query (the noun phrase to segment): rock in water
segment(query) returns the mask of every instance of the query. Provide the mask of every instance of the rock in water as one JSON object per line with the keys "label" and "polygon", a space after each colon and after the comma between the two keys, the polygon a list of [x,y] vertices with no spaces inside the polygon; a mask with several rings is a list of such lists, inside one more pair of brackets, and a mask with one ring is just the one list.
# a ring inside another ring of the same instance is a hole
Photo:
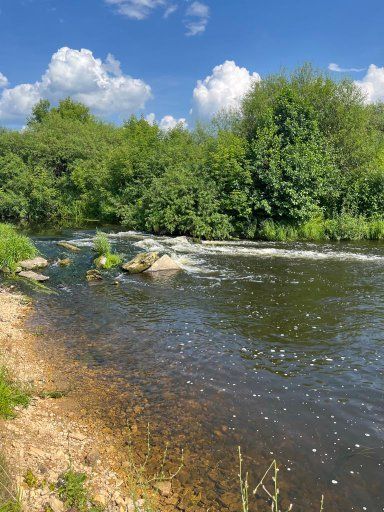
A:
{"label": "rock in water", "polygon": [[97,268],[105,268],[105,266],[107,262],[107,257],[102,255],[103,256],[100,256],[94,260],[94,263]]}
{"label": "rock in water", "polygon": [[60,259],[58,260],[58,264],[61,266],[69,266],[71,263],[72,262],[70,258],[63,258],[65,259]]}
{"label": "rock in water", "polygon": [[170,271],[174,271],[182,269],[180,265],[169,256],[168,255],[164,255],[158,259],[155,263],[144,272]]}
{"label": "rock in water", "polygon": [[91,269],[86,272],[86,279],[89,281],[96,281],[101,280],[103,279],[101,274],[99,270],[95,269]]}
{"label": "rock in water", "polygon": [[21,270],[34,270],[39,268],[43,268],[48,266],[48,262],[45,258],[41,257],[37,257],[35,258],[21,261],[18,265],[23,269]]}
{"label": "rock in water", "polygon": [[80,252],[80,248],[75,245],[68,242],[62,241],[61,241],[57,243],[57,245],[73,252]]}
{"label": "rock in water", "polygon": [[122,265],[122,269],[130,273],[139,273],[143,272],[153,265],[159,258],[158,252],[149,252],[145,253],[141,253],[139,254],[129,262]]}
{"label": "rock in water", "polygon": [[29,279],[35,281],[41,282],[49,280],[49,277],[41,274],[36,273],[32,271],[21,271],[18,275],[27,279]]}

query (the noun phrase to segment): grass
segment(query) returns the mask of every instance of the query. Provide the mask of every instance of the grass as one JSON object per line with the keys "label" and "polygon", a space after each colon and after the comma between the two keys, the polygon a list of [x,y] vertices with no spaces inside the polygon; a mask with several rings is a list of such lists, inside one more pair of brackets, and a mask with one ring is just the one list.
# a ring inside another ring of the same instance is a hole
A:
{"label": "grass", "polygon": [[15,491],[12,479],[7,468],[4,457],[0,453],[0,512],[21,512],[20,493]]}
{"label": "grass", "polygon": [[256,237],[264,240],[285,242],[296,241],[341,241],[380,240],[384,240],[384,220],[380,218],[366,218],[362,216],[354,216],[344,213],[329,219],[325,219],[321,216],[315,217],[301,224],[296,226],[271,220],[265,220],[261,225]]}
{"label": "grass", "polygon": [[[122,263],[122,257],[118,254],[113,253],[111,244],[106,233],[98,231],[94,239],[93,243],[94,249],[98,255],[98,257],[95,261],[96,266],[100,266],[105,269],[109,269],[117,266]],[[102,266],[98,262],[101,257],[105,257],[106,261]]]}
{"label": "grass", "polygon": [[6,269],[12,272],[15,271],[18,262],[36,256],[38,252],[32,241],[28,237],[18,233],[15,227],[9,224],[0,223],[0,269]]}
{"label": "grass", "polygon": [[16,384],[11,380],[8,373],[5,368],[0,368],[0,417],[5,418],[13,418],[15,414],[14,408],[18,406],[26,407],[29,403],[30,399],[29,395],[25,392]]}
{"label": "grass", "polygon": [[92,500],[85,486],[85,484],[87,477],[85,473],[76,472],[69,468],[60,478],[58,484],[58,494],[67,509],[75,510],[78,512],[102,512],[103,508],[92,503]]}
{"label": "grass", "polygon": [[[265,498],[267,505],[271,512],[289,512],[294,509],[292,502],[284,511],[281,507],[281,502],[279,486],[279,479],[278,474],[279,470],[278,465],[276,460],[273,460],[251,493],[251,496],[262,494]],[[243,474],[243,460],[240,447],[238,448],[239,460],[239,479],[242,507],[242,512],[249,512],[250,494],[249,490],[248,473]],[[319,511],[324,512],[324,495],[321,498]]]}

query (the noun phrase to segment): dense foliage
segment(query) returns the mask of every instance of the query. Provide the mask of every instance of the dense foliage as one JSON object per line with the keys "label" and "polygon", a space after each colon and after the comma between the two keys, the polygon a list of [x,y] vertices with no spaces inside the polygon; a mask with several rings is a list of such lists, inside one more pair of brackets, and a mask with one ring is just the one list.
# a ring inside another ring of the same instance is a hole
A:
{"label": "dense foliage", "polygon": [[336,82],[307,65],[290,75],[276,75],[254,84],[238,112],[223,113],[208,126],[189,131],[179,126],[167,133],[143,120],[132,117],[120,127],[97,120],[85,106],[67,99],[52,108],[46,100],[36,105],[25,129],[20,132],[0,130],[0,219],[22,222],[80,222],[86,219],[121,223],[128,228],[178,235],[184,234],[204,238],[256,237],[268,239],[335,239],[384,238],[384,105],[366,105],[359,89],[350,80]]}

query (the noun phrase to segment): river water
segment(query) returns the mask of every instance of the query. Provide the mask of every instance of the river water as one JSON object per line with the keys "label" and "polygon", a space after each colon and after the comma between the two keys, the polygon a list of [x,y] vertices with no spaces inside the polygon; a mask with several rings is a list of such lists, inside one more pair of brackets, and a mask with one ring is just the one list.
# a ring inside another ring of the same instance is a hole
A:
{"label": "river water", "polygon": [[[111,231],[110,236],[114,249],[128,259],[141,250],[157,250],[174,256],[185,268],[177,274],[127,275],[117,269],[106,272],[104,282],[88,284],[84,276],[94,257],[91,230],[38,233],[34,238],[42,254],[54,260],[65,255],[75,260],[67,269],[52,264],[46,271],[50,278],[49,286],[60,293],[51,295],[37,294],[38,306],[34,323],[45,326],[48,339],[65,344],[70,352],[90,366],[112,368],[127,385],[140,390],[137,400],[146,406],[138,409],[143,423],[148,421],[156,439],[169,439],[173,451],[185,447],[187,468],[176,477],[190,487],[195,500],[188,510],[241,510],[238,489],[237,447],[241,445],[245,469],[249,471],[251,484],[257,482],[273,459],[278,460],[281,493],[296,511],[319,511],[321,494],[325,494],[325,511],[384,511],[384,380],[383,363],[384,321],[384,245],[367,243],[323,244],[244,242],[193,243],[184,238],[155,237],[139,233]],[[55,244],[60,239],[71,240],[83,249],[79,254],[67,254]],[[261,510],[262,497],[251,498],[250,510]]]}

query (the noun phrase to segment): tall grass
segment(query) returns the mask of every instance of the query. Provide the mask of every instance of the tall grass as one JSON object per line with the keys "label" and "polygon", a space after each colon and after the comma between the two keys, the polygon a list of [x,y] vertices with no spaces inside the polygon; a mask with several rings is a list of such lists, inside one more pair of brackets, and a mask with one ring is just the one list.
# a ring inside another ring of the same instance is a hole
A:
{"label": "tall grass", "polygon": [[285,242],[294,241],[339,241],[380,240],[384,240],[384,219],[378,218],[366,218],[362,216],[354,216],[344,213],[329,219],[325,219],[321,216],[315,217],[299,225],[295,226],[270,220],[265,220],[261,225],[256,237],[264,240]]}
{"label": "tall grass", "polygon": [[37,255],[37,250],[32,241],[28,237],[18,233],[15,227],[9,224],[0,223],[0,269],[7,269],[11,271],[15,270],[19,261],[33,257]]}
{"label": "tall grass", "polygon": [[20,493],[15,488],[4,457],[1,453],[0,455],[0,512],[21,512],[21,499]]}
{"label": "tall grass", "polygon": [[[118,254],[113,253],[111,244],[106,233],[99,231],[95,235],[93,242],[94,249],[97,253],[99,258],[104,256],[106,258],[106,262],[101,267],[107,269],[114,267],[118,265],[122,262],[122,257]],[[97,259],[95,262],[98,267],[99,265]]]}
{"label": "tall grass", "polygon": [[99,256],[106,256],[112,253],[111,243],[110,242],[106,233],[102,232],[103,231],[98,231],[95,236],[93,241],[93,245],[94,249],[98,255]]}

